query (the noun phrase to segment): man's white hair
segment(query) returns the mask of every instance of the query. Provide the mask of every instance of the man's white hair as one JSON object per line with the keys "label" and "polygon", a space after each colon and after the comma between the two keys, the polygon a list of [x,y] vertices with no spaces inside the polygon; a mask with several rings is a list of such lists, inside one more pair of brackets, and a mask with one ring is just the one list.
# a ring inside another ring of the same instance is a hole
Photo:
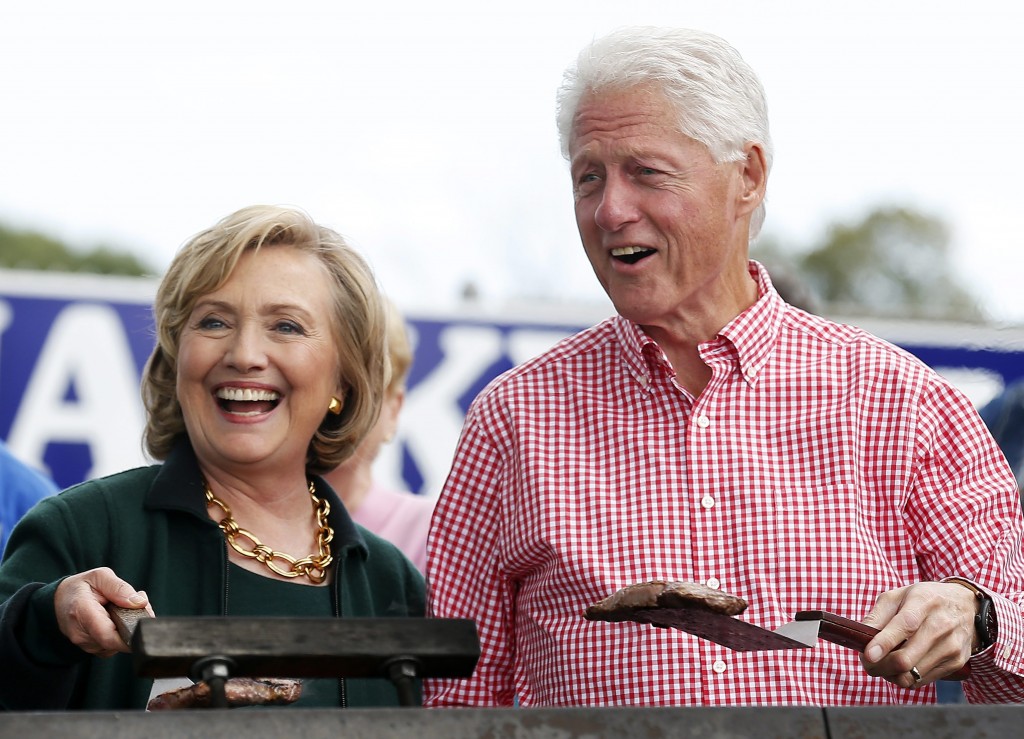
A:
{"label": "man's white hair", "polygon": [[[592,42],[580,52],[575,64],[566,70],[557,93],[557,122],[562,153],[568,160],[574,119],[580,102],[587,94],[642,85],[655,85],[676,111],[680,132],[705,145],[717,162],[744,160],[743,147],[750,141],[762,146],[769,172],[773,156],[764,89],[754,71],[731,45],[715,35],[696,30],[637,26],[623,28]],[[752,241],[760,231],[766,213],[763,201],[751,218],[749,237]]]}

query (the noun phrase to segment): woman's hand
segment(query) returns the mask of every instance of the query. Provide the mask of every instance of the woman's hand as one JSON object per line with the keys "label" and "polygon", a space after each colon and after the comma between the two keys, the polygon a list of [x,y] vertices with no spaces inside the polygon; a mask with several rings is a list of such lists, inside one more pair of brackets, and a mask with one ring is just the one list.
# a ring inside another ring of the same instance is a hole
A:
{"label": "woman's hand", "polygon": [[57,621],[62,633],[74,644],[86,652],[101,657],[109,657],[119,652],[130,652],[129,648],[122,639],[105,607],[108,602],[128,608],[144,608],[152,617],[153,611],[144,592],[135,590],[130,584],[121,579],[109,568],[104,567],[83,572],[63,580],[56,590],[54,601]]}

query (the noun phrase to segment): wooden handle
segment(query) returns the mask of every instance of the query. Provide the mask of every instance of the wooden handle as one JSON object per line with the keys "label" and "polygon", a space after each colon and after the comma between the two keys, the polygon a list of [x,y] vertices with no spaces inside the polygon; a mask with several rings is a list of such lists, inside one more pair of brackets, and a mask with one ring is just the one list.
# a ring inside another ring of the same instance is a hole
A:
{"label": "wooden handle", "polygon": [[119,634],[126,645],[131,646],[131,640],[136,626],[141,619],[147,618],[151,617],[145,608],[133,609],[118,606],[108,602],[106,608],[111,617],[114,622]]}
{"label": "wooden handle", "polygon": [[[815,620],[820,621],[819,632],[819,637],[848,648],[863,652],[869,642],[879,633],[879,629],[870,626],[826,611],[815,610],[811,611],[800,611],[795,614],[795,621],[806,621]],[[971,673],[970,664],[964,664],[960,669],[942,679],[949,680],[963,680],[969,677]]]}

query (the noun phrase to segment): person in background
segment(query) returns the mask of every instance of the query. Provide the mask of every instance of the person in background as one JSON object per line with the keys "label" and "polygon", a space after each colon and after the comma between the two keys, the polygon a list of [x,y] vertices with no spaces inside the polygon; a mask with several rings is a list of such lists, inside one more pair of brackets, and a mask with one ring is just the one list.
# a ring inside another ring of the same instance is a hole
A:
{"label": "person in background", "polygon": [[0,440],[0,556],[4,552],[10,530],[33,505],[43,498],[56,493],[58,489],[54,482],[30,467],[12,454],[6,445]]}
{"label": "person in background", "polygon": [[1024,491],[1024,378],[1010,383],[994,398],[981,408],[980,414],[1002,450],[1015,476],[1019,488]]}
{"label": "person in background", "polygon": [[[558,95],[558,127],[571,175],[576,220],[585,253],[618,314],[495,379],[473,402],[434,514],[428,546],[429,611],[436,617],[475,618],[483,651],[471,680],[426,680],[426,705],[748,705],[924,704],[936,702],[935,682],[971,664],[964,690],[971,702],[1024,701],[1024,522],[1013,474],[968,398],[913,356],[867,333],[788,306],[748,250],[762,223],[772,152],[764,91],[755,73],[731,46],[712,34],[680,29],[627,28],[592,42],[566,73]],[[587,607],[636,582],[690,581],[741,597],[749,604],[741,619],[771,630],[791,621],[797,611],[822,609],[879,628],[863,654],[822,640],[812,649],[739,653],[676,629],[585,620]],[[829,176],[842,177],[847,148],[837,141]]]}
{"label": "person in background", "polygon": [[[158,463],[83,483],[39,502],[13,529],[0,575],[0,707],[13,710],[142,709],[148,704],[153,681],[137,677],[129,652],[106,608],[107,604],[175,616],[375,617],[424,615],[425,587],[423,577],[396,547],[355,524],[323,476],[348,457],[372,428],[379,411],[387,369],[384,314],[378,287],[365,261],[336,232],[318,225],[299,209],[254,205],[232,214],[188,241],[173,260],[158,289],[153,307],[158,341],[143,373],[142,391],[147,417],[144,443]],[[399,697],[387,680],[359,679],[305,679],[298,706],[395,706]]]}
{"label": "person in background", "polygon": [[426,543],[434,501],[430,498],[382,486],[374,480],[373,465],[383,445],[394,438],[405,396],[405,383],[413,359],[413,355],[404,320],[392,301],[385,299],[387,345],[391,369],[390,378],[384,393],[380,415],[376,424],[349,459],[324,477],[338,493],[353,520],[396,545],[421,571],[425,571]]}
{"label": "person in background", "polygon": [[816,313],[820,310],[817,297],[804,280],[799,277],[792,267],[775,265],[767,269],[773,286],[783,300],[793,306],[811,313]]}

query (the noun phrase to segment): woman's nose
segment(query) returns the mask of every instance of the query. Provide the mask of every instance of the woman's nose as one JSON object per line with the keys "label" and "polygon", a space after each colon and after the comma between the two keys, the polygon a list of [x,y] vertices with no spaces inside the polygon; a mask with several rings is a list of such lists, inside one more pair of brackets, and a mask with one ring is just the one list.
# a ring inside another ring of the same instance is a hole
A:
{"label": "woman's nose", "polygon": [[225,362],[239,371],[248,372],[266,367],[267,357],[262,334],[256,326],[245,325],[240,327],[234,332],[225,356]]}

